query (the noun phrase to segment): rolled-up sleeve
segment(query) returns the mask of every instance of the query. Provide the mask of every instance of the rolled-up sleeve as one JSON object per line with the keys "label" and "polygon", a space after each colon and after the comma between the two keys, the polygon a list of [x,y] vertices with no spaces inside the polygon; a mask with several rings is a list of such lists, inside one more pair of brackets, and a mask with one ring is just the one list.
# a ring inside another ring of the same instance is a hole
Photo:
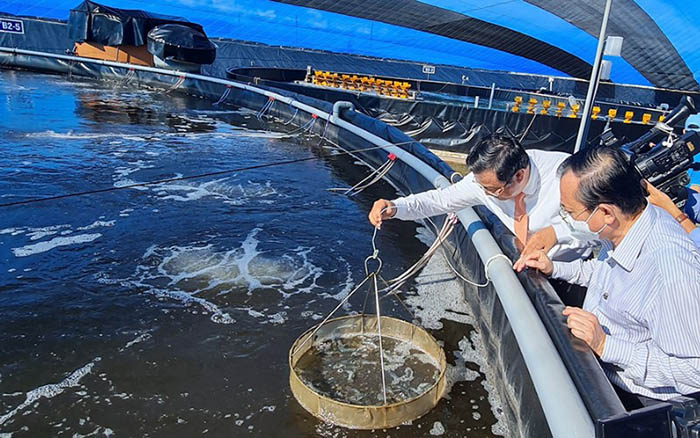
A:
{"label": "rolled-up sleeve", "polygon": [[392,201],[397,208],[397,212],[395,218],[403,220],[412,220],[425,218],[457,211],[470,206],[479,205],[483,203],[481,196],[481,188],[468,176],[457,183],[445,188],[432,190],[396,199]]}
{"label": "rolled-up sleeve", "polygon": [[553,262],[553,272],[551,276],[553,278],[580,285],[587,288],[592,275],[600,261],[596,260],[590,260],[584,261],[580,259],[572,262]]}

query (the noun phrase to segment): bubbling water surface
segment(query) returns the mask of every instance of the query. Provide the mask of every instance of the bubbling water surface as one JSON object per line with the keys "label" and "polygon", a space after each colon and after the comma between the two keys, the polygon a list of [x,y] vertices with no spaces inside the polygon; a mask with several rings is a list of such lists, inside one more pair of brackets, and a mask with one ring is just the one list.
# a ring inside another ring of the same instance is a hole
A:
{"label": "bubbling water surface", "polygon": [[317,393],[338,401],[359,405],[370,406],[403,402],[422,395],[437,383],[440,373],[439,364],[428,354],[405,341],[383,336],[382,341],[386,390],[386,404],[383,396],[378,335],[363,334],[343,336],[318,342],[304,354],[296,364],[295,369],[302,381]]}

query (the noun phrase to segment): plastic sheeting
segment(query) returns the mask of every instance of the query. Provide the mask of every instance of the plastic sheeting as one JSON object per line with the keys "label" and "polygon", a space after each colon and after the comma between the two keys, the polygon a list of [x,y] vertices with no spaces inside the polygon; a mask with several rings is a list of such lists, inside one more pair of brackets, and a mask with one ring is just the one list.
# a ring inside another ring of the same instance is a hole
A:
{"label": "plastic sheeting", "polygon": [[200,64],[212,64],[216,57],[216,48],[203,33],[189,27],[178,24],[171,23],[156,26],[147,33],[147,46],[150,53],[162,59],[172,59],[179,61]]}
{"label": "plastic sheeting", "polygon": [[[363,315],[336,318],[328,321],[314,333],[314,329],[309,330],[295,341],[290,350],[289,356],[290,376],[290,386],[293,394],[299,403],[309,412],[325,421],[338,425],[354,429],[382,429],[396,427],[419,418],[435,407],[444,394],[446,387],[445,373],[447,366],[445,354],[435,339],[422,328],[398,319],[381,316],[382,336],[405,342],[430,356],[433,361],[438,364],[439,374],[437,381],[421,395],[401,402],[374,406],[355,405],[337,401],[318,393],[304,383],[295,370],[298,362],[312,347],[314,342],[319,343],[325,340],[358,335],[373,335],[377,333],[377,316]],[[313,342],[309,342],[309,337],[314,334]]]}
{"label": "plastic sheeting", "polygon": [[205,33],[202,27],[183,18],[152,13],[139,10],[128,10],[109,7],[87,0],[70,10],[69,25],[69,38],[79,42],[87,41],[110,46],[125,45],[141,46],[146,44],[147,33],[155,26],[168,23],[176,23]]}

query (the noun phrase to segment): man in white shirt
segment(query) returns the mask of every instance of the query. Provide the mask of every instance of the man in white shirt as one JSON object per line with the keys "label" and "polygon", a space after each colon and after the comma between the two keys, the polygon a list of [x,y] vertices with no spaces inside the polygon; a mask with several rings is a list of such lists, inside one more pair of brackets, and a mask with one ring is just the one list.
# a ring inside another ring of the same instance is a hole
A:
{"label": "man in white shirt", "polygon": [[405,220],[414,220],[457,211],[469,206],[484,205],[497,216],[512,231],[523,246],[523,255],[538,250],[548,251],[557,260],[575,260],[588,251],[588,244],[573,239],[559,216],[559,180],[556,169],[570,155],[565,153],[535,150],[526,151],[521,145],[507,137],[494,136],[476,145],[467,156],[467,165],[471,171],[464,179],[446,188],[433,190],[396,199],[392,201],[381,199],[375,202],[369,216],[370,222],[379,228],[383,220],[394,218]]}
{"label": "man in white shirt", "polygon": [[541,251],[536,251],[515,265],[517,271],[529,266],[553,277],[589,288],[582,308],[568,307],[563,311],[573,335],[585,341],[604,363],[604,370],[612,382],[625,391],[640,395],[641,404],[648,404],[650,399],[663,400],[700,391],[700,254],[681,226],[665,211],[647,203],[645,190],[640,175],[627,161],[619,148],[588,148],[568,158],[561,166],[561,191],[562,217],[572,233],[582,239],[601,239],[602,248],[596,259],[585,261],[553,262]]}

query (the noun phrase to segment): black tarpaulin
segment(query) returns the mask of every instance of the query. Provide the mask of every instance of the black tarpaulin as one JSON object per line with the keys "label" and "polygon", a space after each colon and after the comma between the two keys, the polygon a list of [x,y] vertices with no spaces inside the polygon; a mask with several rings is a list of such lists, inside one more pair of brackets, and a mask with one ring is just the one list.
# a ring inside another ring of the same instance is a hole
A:
{"label": "black tarpaulin", "polygon": [[132,10],[113,8],[86,0],[70,11],[69,22],[69,38],[79,42],[87,41],[111,46],[122,45],[129,45],[140,46],[146,44],[147,33],[155,26],[170,23],[175,23],[192,28],[204,34],[203,28],[198,24],[190,22],[183,18],[158,14],[139,10]]}
{"label": "black tarpaulin", "polygon": [[147,39],[147,48],[150,53],[162,59],[173,59],[179,61],[201,64],[212,64],[216,56],[216,46],[208,40],[205,34],[190,27],[171,23],[157,26],[148,32]]}
{"label": "black tarpaulin", "polygon": [[[647,79],[657,87],[696,90],[700,88],[692,72],[668,38],[653,19],[633,0],[615,0],[610,15],[607,31],[608,35],[622,36],[624,40],[622,47],[622,57],[634,67]],[[527,2],[543,9],[563,19],[593,36],[598,37],[605,0],[580,0],[568,3],[564,8],[559,0],[524,0]],[[688,2],[688,7],[693,8],[695,2]],[[679,27],[678,32],[685,31]]]}
{"label": "black tarpaulin", "polygon": [[[578,78],[590,77],[591,66],[573,54],[528,35],[463,14],[414,0],[395,0],[390,4],[368,0],[273,0],[278,2],[322,10],[386,23],[431,33],[496,49],[536,61]],[[622,57],[656,87],[676,89],[699,90],[700,86],[694,77],[693,73],[666,35],[648,13],[633,0],[615,0],[608,26],[607,35],[623,36]],[[558,0],[524,0],[530,4],[536,6],[578,27],[597,39],[600,30],[605,0],[586,0],[562,2]],[[514,4],[515,14],[519,6]]]}
{"label": "black tarpaulin", "polygon": [[574,77],[589,78],[592,68],[590,64],[576,56],[550,44],[516,31],[459,13],[413,0],[394,0],[390,3],[371,0],[273,0],[282,3],[307,7],[386,23],[427,32],[446,37],[493,48],[536,61]]}

